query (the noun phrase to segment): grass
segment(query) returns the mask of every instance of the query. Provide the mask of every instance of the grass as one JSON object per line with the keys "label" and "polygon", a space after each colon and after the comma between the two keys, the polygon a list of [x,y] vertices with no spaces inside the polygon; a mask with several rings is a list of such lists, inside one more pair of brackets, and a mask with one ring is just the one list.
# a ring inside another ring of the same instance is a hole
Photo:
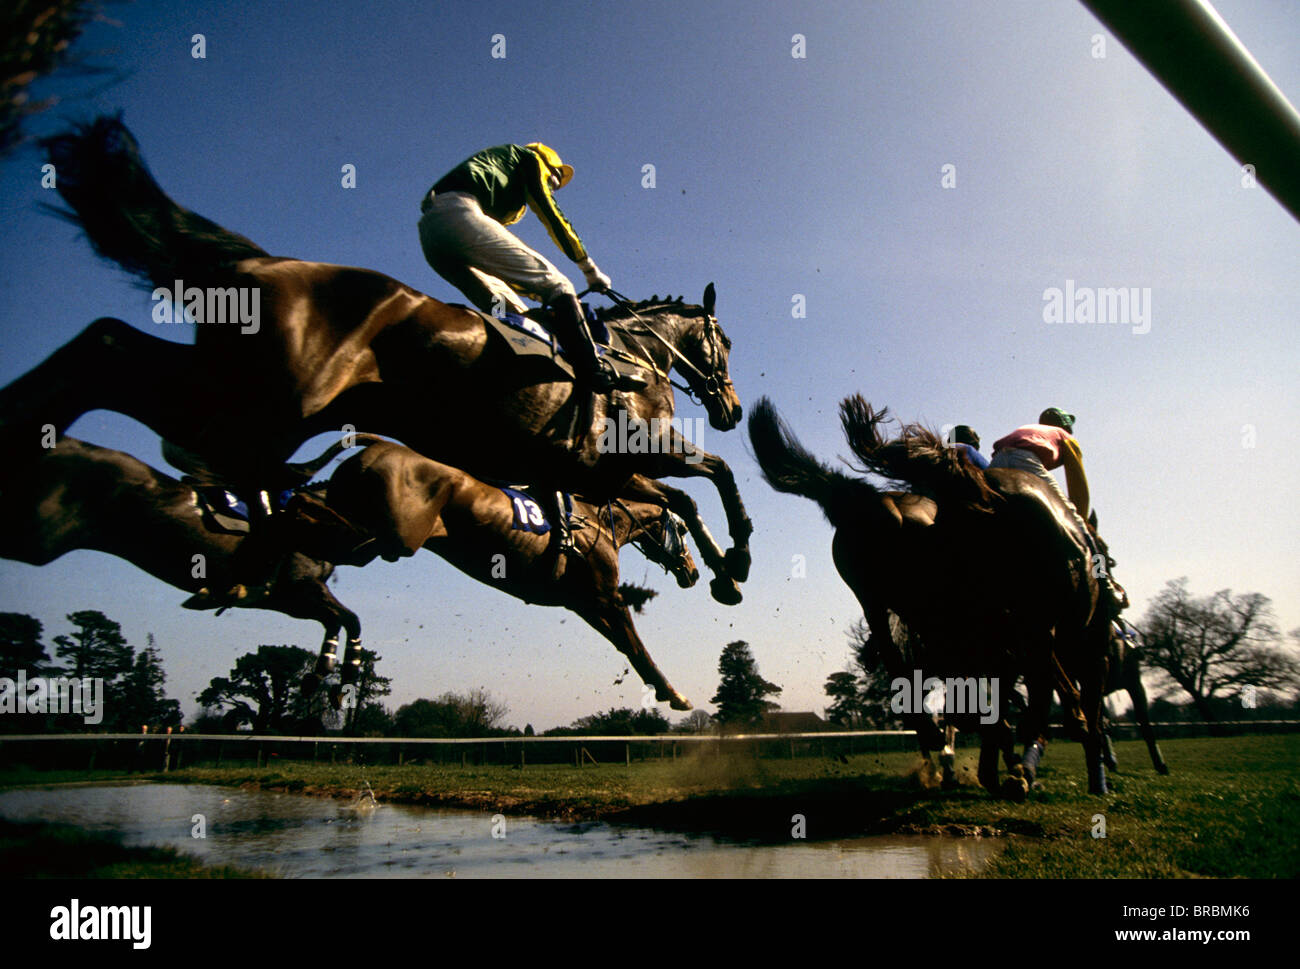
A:
{"label": "grass", "polygon": [[[428,765],[370,766],[283,761],[266,768],[193,766],[164,775],[130,775],[173,782],[218,784],[351,798],[368,782],[380,800],[430,806],[460,807],[572,820],[595,819],[772,843],[789,842],[793,815],[804,815],[808,839],[827,839],[883,833],[914,833],[1005,838],[1007,844],[981,876],[1044,878],[1067,877],[1294,877],[1300,874],[1300,802],[1300,735],[1287,735],[1171,740],[1161,743],[1172,775],[1156,776],[1140,741],[1118,744],[1121,772],[1111,774],[1112,793],[1102,798],[1088,795],[1080,746],[1053,743],[1039,773],[1044,786],[1021,805],[992,799],[974,784],[975,751],[959,751],[958,766],[963,783],[954,791],[939,791],[923,782],[914,753],[859,755],[844,762],[824,758],[766,759],[703,752],[686,758],[578,768],[569,765],[491,766]],[[0,772],[0,786],[32,782],[32,772]]]}

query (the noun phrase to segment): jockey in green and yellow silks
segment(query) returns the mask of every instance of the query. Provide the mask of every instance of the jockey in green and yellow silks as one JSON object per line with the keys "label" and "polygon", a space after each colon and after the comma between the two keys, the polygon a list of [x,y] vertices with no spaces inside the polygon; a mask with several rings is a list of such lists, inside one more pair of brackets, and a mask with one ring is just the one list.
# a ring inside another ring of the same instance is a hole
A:
{"label": "jockey in green and yellow silks", "polygon": [[501,317],[508,310],[522,314],[528,309],[517,294],[533,298],[553,308],[555,333],[569,355],[579,379],[602,391],[613,385],[612,371],[599,358],[572,283],[551,263],[504,228],[519,221],[530,207],[543,223],[554,242],[582,270],[588,287],[601,292],[611,284],[591,259],[579,237],[556,204],[552,192],[567,184],[574,172],[553,149],[541,143],[499,145],[474,154],[437,181],[423,199],[419,230],[422,249],[432,268],[469,298],[478,309]]}

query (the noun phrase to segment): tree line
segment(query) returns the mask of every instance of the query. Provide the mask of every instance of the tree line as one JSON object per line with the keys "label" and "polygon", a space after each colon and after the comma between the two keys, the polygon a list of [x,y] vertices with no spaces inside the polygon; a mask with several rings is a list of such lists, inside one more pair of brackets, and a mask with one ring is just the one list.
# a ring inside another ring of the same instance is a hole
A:
{"label": "tree line", "polygon": [[[1257,593],[1233,594],[1228,588],[1200,598],[1190,593],[1186,577],[1169,581],[1137,623],[1139,656],[1143,670],[1151,674],[1158,695],[1149,709],[1153,720],[1198,720],[1213,722],[1237,719],[1293,719],[1300,713],[1300,628],[1283,637],[1275,621],[1270,598]],[[843,728],[882,728],[896,721],[889,708],[892,692],[888,678],[877,661],[866,622],[860,619],[849,631],[852,658],[846,670],[830,674],[823,688],[830,701],[826,719]]]}

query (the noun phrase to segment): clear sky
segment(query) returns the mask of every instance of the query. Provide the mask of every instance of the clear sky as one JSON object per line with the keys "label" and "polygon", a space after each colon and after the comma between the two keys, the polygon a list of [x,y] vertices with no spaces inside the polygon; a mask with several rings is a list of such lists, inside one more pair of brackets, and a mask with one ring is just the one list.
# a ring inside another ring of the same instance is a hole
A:
{"label": "clear sky", "polygon": [[[1270,596],[1283,631],[1300,626],[1296,374],[1300,225],[1260,188],[1243,188],[1237,163],[1076,1],[883,3],[729,2],[172,3],[143,1],[110,9],[117,22],[94,25],[77,48],[130,73],[123,82],[33,124],[46,134],[62,119],[121,109],[159,182],[175,199],[277,254],[376,268],[444,300],[460,299],[423,261],[416,230],[419,197],[436,178],[477,149],[505,142],[546,141],[577,171],[557,199],[614,287],[637,299],[671,291],[694,301],[715,280],[720,320],[734,342],[731,373],[745,405],[767,394],[813,452],[830,461],[844,452],[835,409],[853,391],[907,420],[974,425],[988,445],[1050,404],[1075,412],[1093,497],[1138,619],[1166,581],[1187,575],[1197,595],[1225,588]],[[638,705],[642,688],[621,655],[572,614],[509,600],[424,552],[416,560],[343,570],[335,592],[359,614],[398,702],[482,685],[510,706],[509,722],[544,729],[608,707]],[[786,710],[824,709],[823,682],[850,659],[845,633],[860,611],[830,563],[830,529],[812,502],[768,489],[739,430],[705,434],[704,445],[730,462],[755,523],[753,575],[737,608],[713,603],[704,581],[686,592],[629,549],[623,575],[662,590],[636,624],[671,683],[708,711],[723,645],[744,638]],[[192,715],[196,693],[260,642],[319,647],[316,625],[255,611],[182,612],[183,593],[101,553],[77,552],[43,569],[0,561],[0,610],[35,614],[51,639],[76,609],[99,609],[118,621],[137,648],[154,632],[174,695]],[[21,375],[99,315],[118,316],[154,333],[148,296],[95,256],[71,227],[41,214],[40,159],[30,152],[0,163],[0,384]],[[1288,3],[1219,0],[1218,10],[1293,103],[1300,98],[1300,19]],[[1077,286],[1150,289],[1150,326],[1044,323],[1044,291]],[[155,435],[123,417],[95,411],[69,432],[164,468]],[[532,216],[514,228],[582,284]],[[717,534],[725,532],[720,506],[707,483],[687,482]],[[35,93],[71,94],[88,84],[53,80]],[[191,57],[193,34],[205,35],[206,59]],[[356,188],[341,187],[343,165],[356,165]],[[791,577],[796,555],[806,556],[806,578]],[[655,188],[643,187],[643,166],[654,165]],[[704,413],[679,399],[682,417]]]}

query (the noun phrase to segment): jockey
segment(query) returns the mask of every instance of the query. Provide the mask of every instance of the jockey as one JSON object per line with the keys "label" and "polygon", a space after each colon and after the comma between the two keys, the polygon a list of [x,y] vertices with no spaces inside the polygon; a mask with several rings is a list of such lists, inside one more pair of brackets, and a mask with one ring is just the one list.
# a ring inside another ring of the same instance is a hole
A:
{"label": "jockey", "polygon": [[571,282],[551,263],[504,228],[521,220],[529,207],[539,216],[554,242],[583,272],[588,288],[601,292],[610,288],[610,279],[597,268],[551,194],[568,183],[574,172],[552,149],[538,142],[522,146],[508,143],[483,150],[466,160],[436,182],[422,201],[419,233],[423,251],[432,269],[466,295],[479,310],[500,317],[508,310],[523,315],[527,308],[515,291],[539,300],[553,309],[552,328],[568,353],[578,379],[600,393],[608,390],[616,383],[612,366],[597,355],[596,345]]}
{"label": "jockey", "polygon": [[957,425],[951,429],[948,443],[959,450],[961,454],[966,460],[980,469],[985,471],[989,466],[989,461],[979,452],[980,439],[977,433],[967,425]]}
{"label": "jockey", "polygon": [[[1099,555],[1109,567],[1109,559],[1096,543],[1095,535],[1085,520],[1089,510],[1090,496],[1079,445],[1072,432],[1076,417],[1053,406],[1041,412],[1038,423],[1022,426],[995,442],[990,467],[1016,469],[1029,472],[1042,479],[1059,498],[1070,513],[1088,544],[1094,563]],[[1127,605],[1127,597],[1105,568],[1098,577],[1110,597],[1116,614]],[[1069,497],[1063,492],[1051,470],[1064,466]]]}

